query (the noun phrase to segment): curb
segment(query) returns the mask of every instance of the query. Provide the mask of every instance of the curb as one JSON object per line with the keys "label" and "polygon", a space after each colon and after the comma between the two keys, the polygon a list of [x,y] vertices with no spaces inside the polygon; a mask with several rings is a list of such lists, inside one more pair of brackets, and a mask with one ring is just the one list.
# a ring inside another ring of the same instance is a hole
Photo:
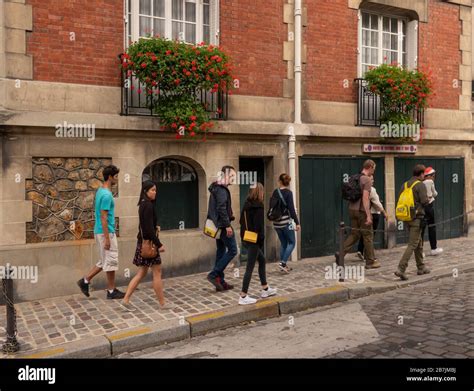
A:
{"label": "curb", "polygon": [[335,303],[345,301],[349,299],[349,288],[337,285],[325,288],[318,288],[305,291],[286,296],[284,300],[280,301],[280,314],[288,314]]}
{"label": "curb", "polygon": [[[189,316],[183,319],[152,323],[95,337],[88,338],[55,346],[51,348],[33,351],[19,355],[13,355],[7,358],[33,359],[38,358],[110,358],[122,353],[135,351],[191,338],[211,332],[239,325],[243,323],[267,319],[336,303],[403,288],[453,276],[453,269],[444,268],[427,276],[416,277],[407,281],[354,283],[342,283],[328,287],[312,289],[283,296],[278,296],[262,300],[253,305],[229,307],[197,315]],[[463,267],[458,265],[457,268],[460,274],[474,271],[474,266]]]}
{"label": "curb", "polygon": [[110,343],[110,355],[114,356],[118,354],[130,351],[131,347],[134,350],[141,350],[150,347],[178,341],[185,339],[190,338],[190,328],[188,323],[178,320],[168,320],[170,321],[148,324],[143,326],[116,332],[110,334],[106,334],[105,337]]}
{"label": "curb", "polygon": [[55,346],[51,348],[33,351],[25,354],[13,357],[12,358],[29,359],[60,358],[105,358],[111,356],[111,346],[109,340],[104,336],[97,336],[79,340]]}
{"label": "curb", "polygon": [[279,304],[277,300],[268,299],[256,303],[256,304],[245,306],[238,306],[225,308],[221,310],[214,311],[185,318],[190,326],[191,337],[205,334],[212,331],[223,329],[229,327],[238,325],[245,322],[262,320],[273,317],[277,317],[280,315],[279,308]]}

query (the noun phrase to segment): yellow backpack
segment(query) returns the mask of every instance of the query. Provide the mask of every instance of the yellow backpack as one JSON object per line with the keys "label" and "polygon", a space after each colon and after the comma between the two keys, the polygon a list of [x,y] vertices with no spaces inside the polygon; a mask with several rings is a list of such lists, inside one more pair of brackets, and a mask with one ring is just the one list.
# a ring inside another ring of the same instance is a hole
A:
{"label": "yellow backpack", "polygon": [[417,184],[421,182],[417,180],[408,188],[408,182],[405,182],[404,189],[400,195],[396,208],[396,218],[401,221],[412,221],[415,216],[415,202],[414,200],[413,187]]}

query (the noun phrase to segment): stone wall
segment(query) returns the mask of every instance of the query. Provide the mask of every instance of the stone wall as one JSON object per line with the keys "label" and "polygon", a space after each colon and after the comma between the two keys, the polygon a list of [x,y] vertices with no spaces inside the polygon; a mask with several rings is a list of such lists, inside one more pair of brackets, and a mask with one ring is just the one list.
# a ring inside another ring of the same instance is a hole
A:
{"label": "stone wall", "polygon": [[[95,192],[102,184],[103,179],[102,172],[104,167],[112,163],[111,158],[56,158],[32,157],[33,178],[26,180],[26,199],[33,202],[33,221],[26,224],[26,243],[86,239],[93,238],[94,219],[94,204]],[[114,196],[118,195],[118,188],[113,189]],[[118,229],[118,220],[115,221]]]}

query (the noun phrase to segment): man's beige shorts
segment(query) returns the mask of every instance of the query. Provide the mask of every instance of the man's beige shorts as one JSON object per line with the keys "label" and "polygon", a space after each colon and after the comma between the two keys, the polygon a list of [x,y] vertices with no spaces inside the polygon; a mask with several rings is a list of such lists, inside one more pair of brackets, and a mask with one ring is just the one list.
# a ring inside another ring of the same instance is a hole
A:
{"label": "man's beige shorts", "polygon": [[105,243],[105,234],[96,234],[95,239],[98,246],[99,254],[99,260],[96,266],[103,269],[104,272],[117,271],[118,269],[118,245],[117,238],[115,233],[109,233],[110,243],[110,249],[106,251],[104,247]]}

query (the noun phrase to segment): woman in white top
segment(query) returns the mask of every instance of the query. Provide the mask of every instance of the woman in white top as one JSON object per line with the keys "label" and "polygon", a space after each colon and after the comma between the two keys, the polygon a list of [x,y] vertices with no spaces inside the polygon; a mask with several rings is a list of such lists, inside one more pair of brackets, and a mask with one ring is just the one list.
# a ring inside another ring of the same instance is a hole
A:
{"label": "woman in white top", "polygon": [[434,201],[438,194],[436,190],[434,182],[435,178],[435,171],[432,167],[428,167],[425,171],[425,178],[423,182],[426,188],[429,201],[429,203],[424,207],[425,211],[425,226],[422,230],[422,240],[424,236],[426,225],[428,225],[428,234],[430,243],[431,251],[430,255],[435,256],[443,252],[443,249],[437,247],[436,231],[435,220]]}
{"label": "woman in white top", "polygon": [[[372,223],[372,228],[375,232],[379,224],[380,216],[382,213],[387,220],[388,216],[381,202],[380,201],[379,196],[374,186],[374,180],[373,176],[370,176],[372,183],[371,192],[370,190],[369,198],[371,205],[371,210],[373,225]],[[362,238],[359,240],[358,247],[357,256],[362,260],[364,260],[364,246]]]}

